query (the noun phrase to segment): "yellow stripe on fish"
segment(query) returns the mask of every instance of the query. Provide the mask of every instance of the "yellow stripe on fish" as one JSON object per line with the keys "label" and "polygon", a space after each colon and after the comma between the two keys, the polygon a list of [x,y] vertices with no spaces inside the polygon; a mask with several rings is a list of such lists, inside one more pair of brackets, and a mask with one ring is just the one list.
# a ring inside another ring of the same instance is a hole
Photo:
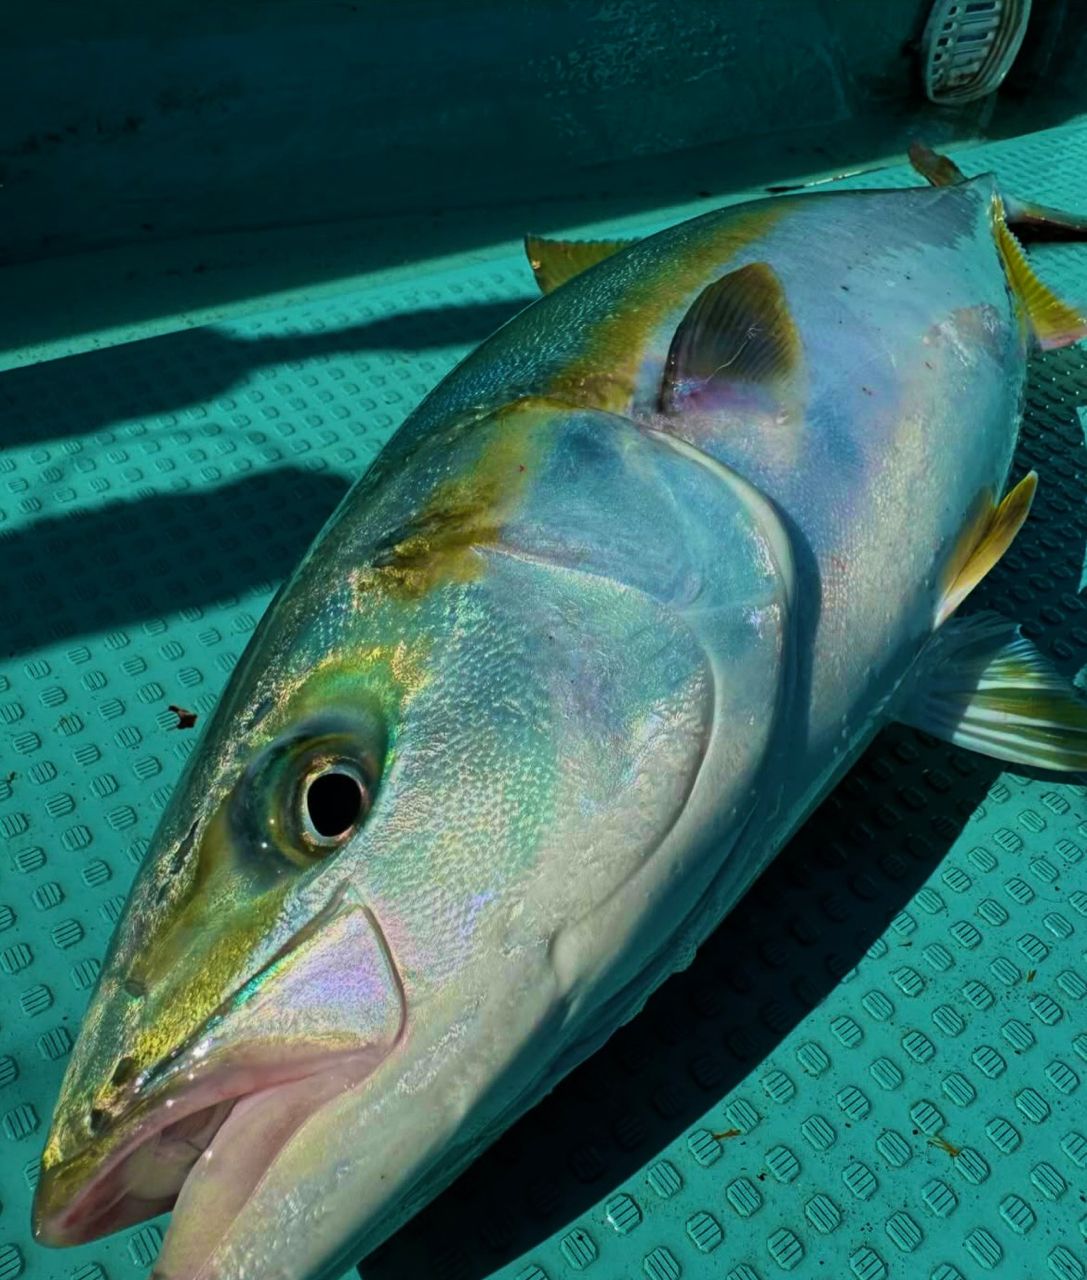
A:
{"label": "yellow stripe on fish", "polygon": [[616,412],[629,411],[634,395],[637,379],[648,344],[674,312],[685,305],[695,292],[746,248],[768,232],[792,206],[792,202],[785,201],[742,209],[724,225],[712,225],[681,259],[667,258],[628,283],[611,314],[599,323],[587,339],[583,351],[554,376],[548,393],[573,404]]}

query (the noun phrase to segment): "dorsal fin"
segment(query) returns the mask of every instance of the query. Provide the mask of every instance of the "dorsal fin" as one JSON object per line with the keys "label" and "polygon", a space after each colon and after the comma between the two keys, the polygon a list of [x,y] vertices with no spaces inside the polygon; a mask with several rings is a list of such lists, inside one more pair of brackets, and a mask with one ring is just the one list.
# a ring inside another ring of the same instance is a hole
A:
{"label": "dorsal fin", "polygon": [[549,293],[573,277],[618,251],[634,244],[635,240],[568,241],[550,239],[529,235],[524,240],[525,251],[541,292]]}
{"label": "dorsal fin", "polygon": [[952,559],[945,590],[937,612],[936,625],[942,624],[1005,554],[1028,516],[1037,486],[1037,472],[1031,471],[995,506],[990,499],[988,510],[982,512],[962,537],[958,550]]}
{"label": "dorsal fin", "polygon": [[1026,313],[1031,329],[1040,347],[1044,349],[1054,349],[1071,345],[1087,336],[1087,318],[1057,297],[1034,273],[1017,238],[1008,226],[1003,203],[997,196],[994,207],[994,234],[1010,287]]}
{"label": "dorsal fin", "polygon": [[796,371],[800,358],[800,342],[780,281],[768,263],[756,262],[727,274],[703,290],[677,328],[666,361],[659,403],[663,412],[673,411],[685,403],[736,383],[777,387]]}
{"label": "dorsal fin", "polygon": [[931,186],[940,187],[958,185],[967,181],[966,177],[950,158],[937,153],[918,139],[909,146],[908,157],[911,167],[924,178]]}
{"label": "dorsal fin", "polygon": [[[1017,198],[1002,191],[1006,221],[1016,232],[1021,239],[1042,240],[1087,240],[1087,217]],[[940,187],[959,185],[970,181],[949,157],[937,153],[918,140],[910,146],[908,154],[910,164],[931,186]]]}

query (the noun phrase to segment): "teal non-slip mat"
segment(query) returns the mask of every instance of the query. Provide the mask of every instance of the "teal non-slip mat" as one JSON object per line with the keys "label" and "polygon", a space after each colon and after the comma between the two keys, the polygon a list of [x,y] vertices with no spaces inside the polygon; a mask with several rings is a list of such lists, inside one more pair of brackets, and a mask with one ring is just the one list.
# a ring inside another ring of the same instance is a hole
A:
{"label": "teal non-slip mat", "polygon": [[[1087,1275],[1087,796],[1083,786],[1012,773],[904,730],[887,731],[682,976],[363,1268],[367,1280],[642,1280],[773,1280],[785,1274],[841,1280],[1084,1280]],[[135,869],[195,734],[177,729],[171,703],[206,717],[272,592],[332,508],[406,414],[453,362],[534,294],[529,270],[513,246],[398,283],[8,371],[0,376],[0,1279],[127,1280],[148,1270],[163,1229],[155,1222],[68,1252],[42,1251],[29,1237],[29,1199],[53,1101],[102,954]],[[1012,551],[969,603],[1015,616],[1067,672],[1087,663],[1087,613],[1081,593],[1087,532],[1087,351],[1075,347],[1034,361],[1016,474],[1035,466],[1042,478],[1034,513]],[[964,169],[995,168],[1007,190],[1065,208],[1087,210],[1087,126],[1077,125],[957,154]],[[1039,272],[1066,297],[1087,302],[1087,244],[1032,250]],[[851,181],[884,186],[916,181],[903,167]]]}

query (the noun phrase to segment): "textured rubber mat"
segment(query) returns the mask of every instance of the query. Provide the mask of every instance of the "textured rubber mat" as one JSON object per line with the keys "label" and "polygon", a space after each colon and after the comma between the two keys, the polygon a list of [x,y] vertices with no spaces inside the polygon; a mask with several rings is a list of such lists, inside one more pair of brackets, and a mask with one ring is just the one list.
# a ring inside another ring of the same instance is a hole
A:
{"label": "textured rubber mat", "polygon": [[[362,1270],[368,1280],[567,1280],[586,1271],[590,1280],[771,1280],[775,1277],[1085,1280],[1087,1271],[1087,789],[1012,773],[904,730],[889,730],[682,975]],[[0,1276],[124,1280],[146,1272],[162,1236],[159,1222],[66,1253],[41,1250],[29,1238],[28,1207],[52,1104],[103,949],[170,788],[200,731],[179,730],[170,703],[206,716],[276,584],[389,433],[451,363],[533,294],[527,268],[513,251],[493,261],[421,275],[412,287],[361,293],[12,371],[0,376],[0,1049]],[[1087,351],[1072,348],[1035,361],[1018,465],[1042,473],[1036,510],[1011,554],[970,602],[1016,616],[1068,672],[1087,662],[1084,574]],[[1087,208],[1087,125],[962,153],[964,168],[994,167],[1009,190],[1061,206]],[[1087,300],[1087,245],[1039,248],[1038,269],[1067,296]],[[910,179],[897,169],[864,178],[865,185],[894,185]]]}

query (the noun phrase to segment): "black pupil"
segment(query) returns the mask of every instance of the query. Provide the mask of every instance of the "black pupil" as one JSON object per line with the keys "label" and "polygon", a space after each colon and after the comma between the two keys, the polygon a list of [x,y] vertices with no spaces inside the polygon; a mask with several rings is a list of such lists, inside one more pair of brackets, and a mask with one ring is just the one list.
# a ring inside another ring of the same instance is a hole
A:
{"label": "black pupil", "polygon": [[363,803],[362,791],[357,780],[348,773],[331,771],[319,776],[311,782],[307,790],[305,801],[310,822],[321,837],[334,838],[344,834],[354,826],[360,815]]}

